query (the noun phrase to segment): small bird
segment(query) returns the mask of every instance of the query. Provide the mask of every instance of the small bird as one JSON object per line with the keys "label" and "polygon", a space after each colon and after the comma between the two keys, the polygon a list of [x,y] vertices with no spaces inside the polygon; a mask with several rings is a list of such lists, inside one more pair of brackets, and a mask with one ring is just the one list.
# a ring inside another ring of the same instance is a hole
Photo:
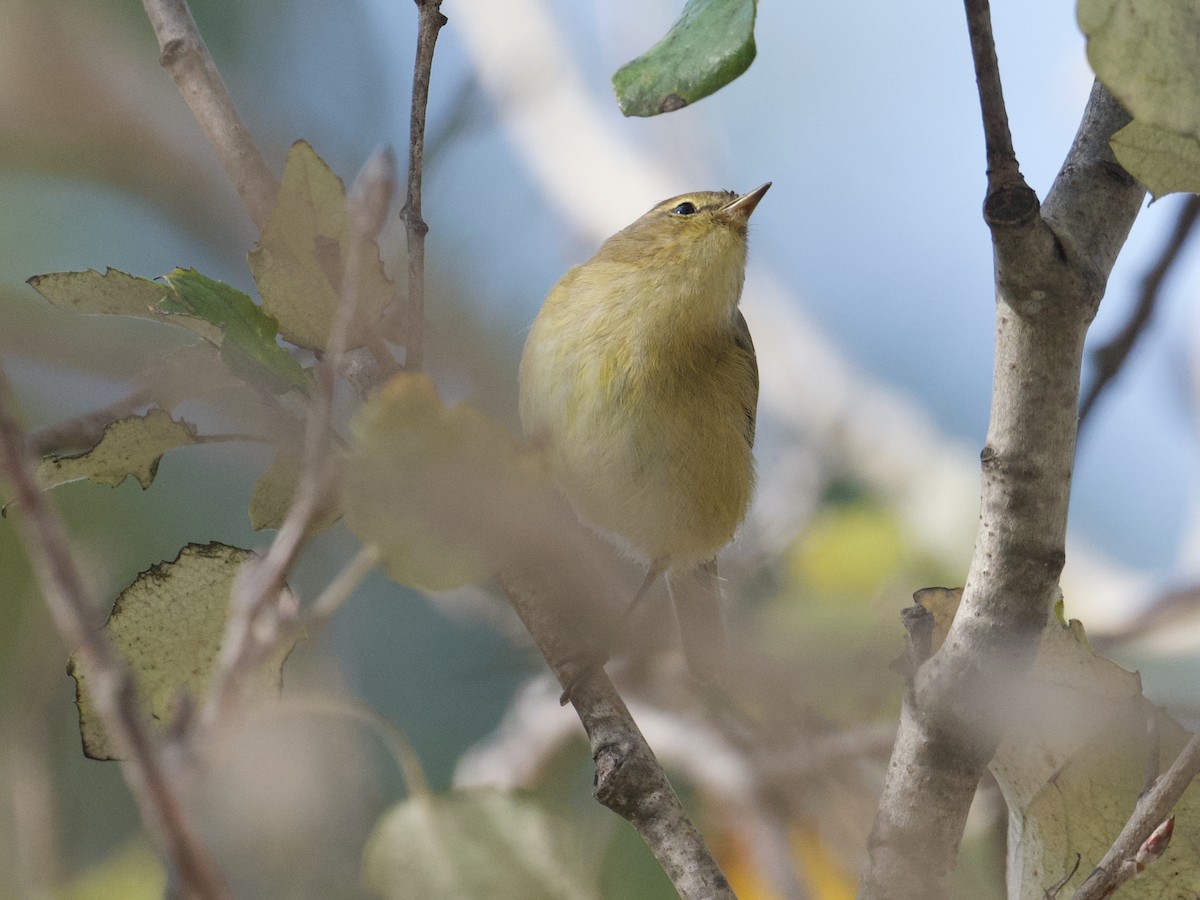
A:
{"label": "small bird", "polygon": [[753,448],[759,383],[754,346],[739,305],[746,263],[748,219],[769,188],[770,182],[740,196],[730,191],[683,194],[660,203],[605,242],[591,259],[567,272],[550,291],[529,333],[520,366],[520,415],[525,436],[545,450],[552,478],[581,519],[647,560],[650,568],[633,604],[665,573],[690,673],[703,682],[716,681],[724,666],[724,629],[715,554],[730,541],[746,514],[754,484]]}

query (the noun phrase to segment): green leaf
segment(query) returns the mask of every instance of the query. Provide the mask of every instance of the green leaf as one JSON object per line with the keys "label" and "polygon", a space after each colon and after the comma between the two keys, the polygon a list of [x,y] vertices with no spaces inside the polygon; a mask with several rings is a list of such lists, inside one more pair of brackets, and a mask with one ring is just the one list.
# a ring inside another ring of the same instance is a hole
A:
{"label": "green leaf", "polygon": [[225,284],[207,277],[194,270],[177,269],[164,277],[174,293],[157,304],[162,313],[190,315],[216,325],[224,336],[220,343],[223,359],[232,371],[248,379],[265,379],[272,390],[280,394],[293,387],[308,387],[308,374],[276,340],[279,324],[259,308],[249,296]]}
{"label": "green leaf", "polygon": [[144,415],[134,415],[110,423],[95,446],[81,454],[70,456],[49,456],[40,461],[37,471],[38,484],[45,489],[83,479],[116,487],[130,476],[134,476],[145,490],[153,482],[161,457],[170,450],[195,443],[197,438],[195,426],[185,421],[176,421],[162,409],[152,409]]}
{"label": "green leaf", "polygon": [[533,800],[488,789],[456,792],[444,795],[416,795],[396,805],[379,820],[365,848],[362,881],[368,893],[382,900],[407,900],[416,896],[428,900],[458,900],[474,896],[503,900],[600,900],[595,853],[585,852],[585,844],[567,820],[554,816]]}
{"label": "green leaf", "polygon": [[1176,191],[1200,193],[1200,141],[1193,137],[1180,135],[1173,132],[1135,120],[1112,136],[1110,144],[1120,164],[1157,198]]}
{"label": "green leaf", "polygon": [[[164,728],[170,724],[175,703],[184,690],[193,698],[204,698],[220,648],[230,607],[230,592],[241,565],[254,556],[250,551],[215,542],[206,545],[188,544],[173,562],[156,564],[141,574],[119,596],[103,630],[132,672],[139,697],[151,715]],[[88,673],[79,655],[72,654],[67,670],[75,680],[84,752],[89,758],[107,760],[124,758],[124,751],[105,732],[88,692]],[[265,666],[264,677],[277,688],[290,644]]]}
{"label": "green leaf", "polygon": [[1194,160],[1200,140],[1200,53],[1200,6],[1192,0],[1079,0],[1076,15],[1087,40],[1088,58],[1097,76],[1134,118],[1134,131],[1124,130],[1114,137],[1113,147],[1123,166],[1157,196],[1176,191],[1194,191],[1197,178]]}
{"label": "green leaf", "polygon": [[[281,449],[265,473],[257,480],[249,507],[249,515],[253,530],[278,529],[291,506],[301,471],[301,459],[296,453]],[[308,534],[312,535],[332,525],[341,515],[340,510],[332,506],[321,511],[309,526]]]}
{"label": "green leaf", "polygon": [[[278,201],[254,251],[249,254],[249,264],[263,301],[263,310],[278,319],[281,332],[292,343],[314,350],[325,350],[339,303],[348,228],[343,184],[306,141],[297,141],[292,147],[285,166]],[[373,336],[373,329],[394,296],[394,287],[385,274],[376,248],[365,256],[358,277],[359,298],[358,313],[350,334],[348,348],[360,347]]]}
{"label": "green leaf", "polygon": [[646,53],[623,66],[615,73],[612,80],[621,112],[627,116],[651,116],[675,110],[715,92],[745,72],[755,58],[754,28],[756,9],[756,0],[689,0],[680,17],[663,39]]}
{"label": "green leaf", "polygon": [[102,274],[96,271],[56,273],[31,277],[27,283],[53,305],[72,312],[89,315],[119,315],[139,317],[187,328],[216,344],[221,343],[221,331],[202,319],[183,315],[169,316],[159,311],[159,302],[171,294],[167,285],[109,268]]}

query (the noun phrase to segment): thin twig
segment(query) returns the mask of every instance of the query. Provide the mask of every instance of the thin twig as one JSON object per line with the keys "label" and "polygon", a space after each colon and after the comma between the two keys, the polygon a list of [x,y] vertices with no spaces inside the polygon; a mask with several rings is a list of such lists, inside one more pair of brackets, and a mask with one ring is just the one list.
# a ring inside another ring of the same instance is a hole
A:
{"label": "thin twig", "polygon": [[280,713],[295,711],[300,713],[333,716],[351,719],[367,726],[378,734],[387,747],[401,773],[410,796],[430,797],[432,790],[420,764],[419,756],[403,731],[392,722],[369,707],[345,698],[305,696],[286,698],[275,710]]}
{"label": "thin twig", "polygon": [[1093,351],[1091,355],[1096,367],[1096,373],[1080,407],[1080,429],[1087,422],[1098,398],[1122,369],[1135,345],[1147,327],[1155,310],[1163,285],[1179,258],[1200,217],[1200,195],[1191,195],[1181,208],[1170,236],[1153,266],[1143,276],[1137,303],[1127,322],[1113,338]]}
{"label": "thin twig", "polygon": [[992,228],[1028,224],[1038,212],[1037,196],[1024,181],[1013,146],[1003,94],[998,62],[992,30],[988,0],[964,0],[970,43],[975,71],[985,140],[987,189],[984,205],[984,219]]}
{"label": "thin twig", "polygon": [[0,468],[11,481],[18,504],[17,526],[36,577],[64,642],[76,647],[87,672],[90,695],[104,727],[125,753],[120,768],[137,802],[144,826],[190,898],[226,898],[232,896],[214,858],[191,826],[143,714],[131,673],[93,621],[93,606],[83,578],[72,559],[64,525],[34,481],[33,466],[25,436],[15,418],[8,382],[0,369]]}
{"label": "thin twig", "polygon": [[1194,734],[1170,767],[1137,802],[1133,813],[1118,837],[1101,861],[1073,896],[1071,900],[1099,900],[1110,896],[1123,884],[1136,875],[1136,867],[1132,864],[1140,848],[1153,831],[1167,818],[1188,786],[1200,771],[1200,734]]}
{"label": "thin twig", "polygon": [[440,29],[448,21],[440,11],[441,0],[415,0],[418,8],[418,36],[413,81],[410,121],[410,150],[406,201],[400,215],[406,226],[408,258],[408,316],[406,342],[405,369],[418,372],[423,367],[425,286],[424,279],[424,248],[428,226],[422,218],[422,185],[425,127],[431,71],[435,46]]}
{"label": "thin twig", "polygon": [[186,0],[143,0],[143,6],[157,37],[161,51],[161,64],[171,74],[190,109],[216,151],[222,165],[258,228],[265,228],[278,193],[279,183],[264,161],[237,109],[198,30]]}
{"label": "thin twig", "polygon": [[312,603],[305,621],[305,630],[310,633],[321,626],[332,617],[354,590],[374,567],[381,555],[377,547],[364,545],[356,555],[338,574]]}
{"label": "thin twig", "polygon": [[990,193],[1010,177],[1020,177],[1019,168],[1011,138],[993,35],[988,0],[966,0],[965,7],[969,36],[982,116]]}
{"label": "thin twig", "polygon": [[201,714],[199,736],[195,738],[195,746],[203,751],[230,721],[251,673],[291,631],[299,612],[285,586],[285,578],[302,547],[311,522],[320,511],[331,481],[332,469],[329,452],[335,373],[357,312],[364,251],[382,227],[395,185],[395,160],[390,148],[375,153],[364,165],[346,201],[350,230],[340,303],[327,347],[313,374],[315,385],[306,422],[301,469],[292,503],[268,552],[245,567],[234,586],[230,616],[210,691]]}

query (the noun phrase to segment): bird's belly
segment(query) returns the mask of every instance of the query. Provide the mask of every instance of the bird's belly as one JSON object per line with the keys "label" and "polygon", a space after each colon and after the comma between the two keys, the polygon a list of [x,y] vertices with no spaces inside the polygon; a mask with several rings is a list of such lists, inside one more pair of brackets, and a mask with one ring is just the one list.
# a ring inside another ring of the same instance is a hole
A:
{"label": "bird's belly", "polygon": [[559,483],[581,517],[598,528],[618,534],[649,559],[668,558],[672,565],[685,565],[710,558],[730,540],[745,514],[753,483],[751,451],[745,436],[745,409],[735,402],[724,402],[708,384],[690,384],[687,391],[644,391],[617,397],[596,390],[581,392],[569,427],[552,438],[552,454]]}

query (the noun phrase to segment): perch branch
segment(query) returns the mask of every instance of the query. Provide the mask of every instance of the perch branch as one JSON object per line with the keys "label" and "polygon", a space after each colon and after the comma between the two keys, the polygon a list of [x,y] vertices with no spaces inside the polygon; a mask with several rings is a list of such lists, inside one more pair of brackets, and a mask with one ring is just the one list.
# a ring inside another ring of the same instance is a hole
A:
{"label": "perch branch", "polygon": [[407,195],[401,214],[406,227],[408,259],[408,307],[405,366],[408,371],[420,371],[424,362],[424,310],[425,304],[424,249],[428,226],[422,217],[422,185],[426,118],[433,54],[440,29],[448,21],[440,11],[441,0],[416,0],[418,11],[418,37],[412,91],[410,121],[410,152],[407,181]]}
{"label": "perch branch", "polygon": [[215,900],[232,896],[212,854],[193,829],[144,717],[131,674],[93,620],[93,606],[82,576],[72,559],[64,525],[35,483],[27,439],[16,420],[7,380],[0,370],[0,467],[13,485],[18,509],[16,524],[39,585],[64,642],[77,647],[87,671],[89,690],[96,710],[107,731],[126,752],[121,770],[136,800],[142,821],[166,863],[175,873],[187,897]]}
{"label": "perch branch", "polygon": [[143,0],[143,7],[157,37],[161,52],[160,63],[171,75],[194,116],[217,153],[219,160],[259,230],[265,228],[278,193],[278,181],[265,163],[234,103],[199,32],[186,0]]}
{"label": "perch branch", "polygon": [[558,680],[564,686],[588,736],[595,764],[595,799],[634,825],[683,900],[734,900],[734,894],[700,832],[690,820],[666,775],[608,676],[600,666],[589,666],[580,677],[580,664],[594,657],[594,649],[574,637],[572,628],[556,614],[553,601],[526,571],[505,571],[495,576]]}
{"label": "perch branch", "polygon": [[1175,265],[1200,216],[1200,196],[1193,195],[1183,204],[1171,233],[1157,260],[1143,277],[1137,303],[1127,322],[1111,340],[1094,350],[1091,355],[1096,364],[1096,375],[1085,396],[1080,409],[1080,428],[1087,422],[1098,398],[1122,369],[1136,343],[1149,323],[1157,304],[1162,286]]}

